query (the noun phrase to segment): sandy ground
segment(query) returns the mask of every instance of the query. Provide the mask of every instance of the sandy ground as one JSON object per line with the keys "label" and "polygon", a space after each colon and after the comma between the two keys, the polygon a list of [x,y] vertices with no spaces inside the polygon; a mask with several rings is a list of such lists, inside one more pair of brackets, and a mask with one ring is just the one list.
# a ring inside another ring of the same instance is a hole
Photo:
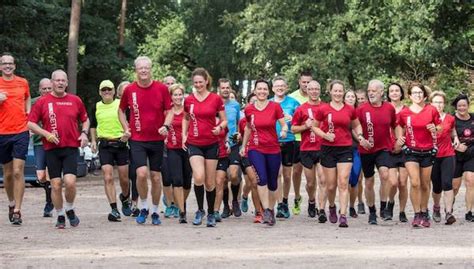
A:
{"label": "sandy ground", "polygon": [[[141,226],[135,223],[134,219],[125,217],[121,223],[109,223],[107,219],[109,208],[104,193],[101,179],[96,177],[78,179],[77,213],[82,221],[78,228],[54,229],[55,218],[42,218],[44,191],[39,188],[30,188],[26,190],[23,213],[24,224],[20,227],[10,225],[7,218],[7,200],[3,189],[0,198],[1,212],[0,229],[0,268],[196,268],[340,268],[443,268],[474,268],[474,223],[465,223],[464,218],[464,185],[457,199],[455,214],[458,220],[452,227],[438,222],[428,229],[413,229],[406,223],[398,223],[398,208],[395,209],[397,221],[384,222],[379,219],[379,226],[368,226],[367,215],[361,215],[356,219],[349,218],[349,229],[338,228],[336,224],[318,224],[316,220],[307,217],[305,204],[301,214],[279,222],[272,228],[259,224],[252,224],[252,208],[240,218],[232,217],[219,224],[217,228],[196,227],[191,224],[179,225],[176,219],[162,219],[162,226],[153,226],[149,223]],[[190,194],[188,222],[196,208],[194,195]],[[407,212],[411,220],[412,213],[409,203]]]}

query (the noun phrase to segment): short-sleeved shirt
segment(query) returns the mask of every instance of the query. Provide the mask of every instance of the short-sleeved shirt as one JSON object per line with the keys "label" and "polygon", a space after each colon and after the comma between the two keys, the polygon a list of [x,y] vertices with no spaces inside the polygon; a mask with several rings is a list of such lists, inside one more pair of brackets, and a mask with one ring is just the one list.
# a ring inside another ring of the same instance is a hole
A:
{"label": "short-sleeved shirt", "polygon": [[[273,98],[271,100],[275,102],[280,104],[280,105],[283,110],[285,117],[285,121],[287,125],[288,129],[287,135],[286,138],[279,138],[279,142],[286,142],[295,141],[295,136],[291,131],[291,121],[296,110],[300,105],[300,103],[295,99],[289,96],[285,96],[283,100],[280,102],[275,101]],[[281,131],[281,127],[279,123],[276,123],[276,131],[278,135]]]}
{"label": "short-sleeved shirt", "polygon": [[469,119],[465,120],[460,119],[457,117],[455,117],[455,126],[458,137],[460,141],[460,143],[464,143],[469,149],[464,153],[456,153],[462,155],[469,154],[474,155],[474,114],[471,113]]}
{"label": "short-sleeved shirt", "polygon": [[107,104],[102,101],[97,102],[93,107],[90,114],[90,128],[97,128],[97,138],[115,139],[120,138],[123,134],[123,128],[119,120],[118,111],[120,103],[120,99],[114,99],[112,103]]}
{"label": "short-sleeved shirt", "polygon": [[396,126],[396,115],[395,108],[389,102],[382,102],[381,106],[377,107],[369,103],[368,101],[356,108],[356,114],[360,121],[363,133],[363,137],[373,146],[369,151],[359,145],[358,149],[361,154],[375,153],[381,150],[393,150],[393,142],[391,134]]}
{"label": "short-sleeved shirt", "polygon": [[203,101],[199,101],[192,93],[184,100],[184,111],[190,117],[188,132],[187,131],[188,136],[186,142],[193,145],[204,146],[215,144],[217,141],[217,137],[211,132],[217,125],[216,120],[216,115],[221,111],[225,110],[223,101],[222,101],[221,97],[214,93],[209,93],[207,97]]}
{"label": "short-sleeved shirt", "polygon": [[[34,146],[38,146],[42,145],[42,137],[40,136],[41,135],[33,134],[32,138],[33,144]],[[41,96],[39,96],[32,99],[31,100],[31,105],[33,106]],[[40,121],[39,125],[42,126],[41,122]]]}
{"label": "short-sleeved shirt", "polygon": [[[297,108],[292,120],[292,126],[299,126],[304,125],[309,118],[314,120],[318,110],[323,103],[320,103],[316,105],[313,105],[307,102]],[[300,151],[317,151],[321,149],[322,138],[317,135],[310,129],[301,132],[301,138]]]}
{"label": "short-sleeved shirt", "polygon": [[7,99],[0,104],[0,135],[17,134],[28,130],[27,125],[26,101],[30,95],[29,85],[26,79],[18,76],[13,76],[12,80],[6,80],[0,76],[0,92],[7,94]]}
{"label": "short-sleeved shirt", "polygon": [[275,125],[278,120],[284,118],[284,114],[280,105],[272,101],[269,101],[266,107],[261,111],[256,108],[254,104],[250,105],[245,108],[245,115],[247,122],[251,130],[251,134],[249,140],[249,150],[256,150],[265,154],[275,154],[280,152],[280,148],[276,131]]}
{"label": "short-sleeved shirt", "polygon": [[41,122],[45,130],[55,135],[60,140],[58,145],[48,142],[43,136],[43,146],[45,150],[49,150],[57,148],[72,147],[80,147],[80,142],[78,139],[80,135],[78,121],[85,122],[88,117],[84,104],[78,96],[68,93],[62,97],[56,97],[51,94],[48,94],[39,99],[32,108],[28,120],[35,123]]}
{"label": "short-sleeved shirt", "polygon": [[158,133],[158,129],[163,126],[165,118],[165,111],[171,110],[171,97],[166,85],[154,80],[151,85],[145,88],[139,86],[137,82],[134,82],[126,87],[120,100],[120,109],[125,112],[127,108],[130,108],[129,124],[131,131],[131,140],[140,141],[162,141],[166,138]]}
{"label": "short-sleeved shirt", "polygon": [[[182,147],[182,124],[184,112],[182,110],[181,112],[177,114],[175,113],[171,124],[168,133],[166,141],[166,147],[169,149],[181,149]],[[170,109],[169,113],[173,113]]]}
{"label": "short-sleeved shirt", "polygon": [[340,110],[334,109],[329,103],[321,105],[321,106],[316,115],[316,120],[320,122],[320,129],[324,132],[334,133],[335,137],[333,142],[328,141],[325,139],[322,140],[322,145],[331,146],[352,146],[351,122],[357,118],[355,110],[352,106],[344,104]]}
{"label": "short-sleeved shirt", "polygon": [[238,132],[238,123],[240,119],[240,107],[239,103],[234,100],[229,100],[225,102],[225,109],[227,120],[227,128],[229,129],[228,136],[229,142],[232,147],[235,143],[230,138],[234,133]]}
{"label": "short-sleeved shirt", "polygon": [[438,148],[437,157],[439,158],[443,157],[454,156],[455,154],[454,147],[453,149],[451,137],[452,132],[455,127],[455,119],[452,115],[448,114],[445,114],[445,116],[441,123],[442,130],[437,134],[437,142]]}
{"label": "short-sleeved shirt", "polygon": [[[308,98],[302,95],[300,89],[298,89],[296,90],[290,94],[288,95],[291,97],[295,99],[299,102],[300,105],[306,102]],[[301,134],[297,133],[299,134],[295,134],[295,141],[302,141]]]}
{"label": "short-sleeved shirt", "polygon": [[431,105],[425,105],[422,110],[418,113],[411,111],[409,107],[404,108],[398,115],[397,121],[400,126],[405,128],[405,145],[410,148],[418,150],[428,150],[434,148],[434,140],[436,140],[436,134],[431,133],[426,127],[428,124],[432,124],[439,125],[441,122],[439,113],[436,108]]}

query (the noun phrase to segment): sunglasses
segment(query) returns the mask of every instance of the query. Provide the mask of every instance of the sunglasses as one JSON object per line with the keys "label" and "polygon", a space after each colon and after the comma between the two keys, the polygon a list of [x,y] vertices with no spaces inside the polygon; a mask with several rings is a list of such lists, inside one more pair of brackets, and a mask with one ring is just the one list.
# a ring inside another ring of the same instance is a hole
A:
{"label": "sunglasses", "polygon": [[109,88],[108,88],[104,88],[100,90],[101,92],[112,91],[114,90]]}

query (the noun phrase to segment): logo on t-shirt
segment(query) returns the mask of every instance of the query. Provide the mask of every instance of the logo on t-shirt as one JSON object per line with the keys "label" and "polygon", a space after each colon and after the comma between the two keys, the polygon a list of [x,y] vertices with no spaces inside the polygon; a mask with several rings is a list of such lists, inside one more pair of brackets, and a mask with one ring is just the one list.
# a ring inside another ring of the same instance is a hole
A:
{"label": "logo on t-shirt", "polygon": [[332,113],[329,113],[327,117],[328,119],[328,132],[332,134],[334,134],[334,124],[332,118]]}
{"label": "logo on t-shirt", "polygon": [[169,130],[171,137],[171,144],[174,146],[178,145],[177,144],[177,140],[176,133],[172,125],[169,126],[170,130]]}
{"label": "logo on t-shirt", "polygon": [[371,117],[370,112],[366,112],[366,119],[367,127],[368,141],[372,148],[373,146],[374,148],[374,127],[372,121],[371,122]]}
{"label": "logo on t-shirt", "polygon": [[259,143],[258,135],[257,130],[255,124],[255,115],[253,114],[252,113],[251,118],[250,125],[252,130],[253,136],[253,140],[255,146],[256,144],[256,147]]}
{"label": "logo on t-shirt", "polygon": [[48,103],[48,115],[51,128],[51,133],[55,135],[58,139],[59,137],[59,136],[57,128],[58,128],[56,115],[54,111],[54,107],[52,102]]}
{"label": "logo on t-shirt", "polygon": [[410,143],[411,147],[416,147],[416,143],[415,139],[412,125],[411,120],[411,116],[408,116],[407,119],[407,130],[406,130],[410,138]]}
{"label": "logo on t-shirt", "polygon": [[137,100],[137,96],[136,92],[133,92],[132,95],[132,104],[134,120],[135,128],[136,131],[139,132],[141,131],[140,116],[139,106]]}
{"label": "logo on t-shirt", "polygon": [[[314,130],[310,129],[310,143],[315,143],[316,141],[316,134],[312,131]],[[313,112],[312,112],[311,108],[308,108],[308,113],[309,119],[313,120],[314,118]]]}
{"label": "logo on t-shirt", "polygon": [[198,129],[198,125],[197,120],[194,113],[194,104],[191,104],[190,107],[190,112],[189,114],[192,121],[193,127],[193,136],[196,137],[199,135]]}

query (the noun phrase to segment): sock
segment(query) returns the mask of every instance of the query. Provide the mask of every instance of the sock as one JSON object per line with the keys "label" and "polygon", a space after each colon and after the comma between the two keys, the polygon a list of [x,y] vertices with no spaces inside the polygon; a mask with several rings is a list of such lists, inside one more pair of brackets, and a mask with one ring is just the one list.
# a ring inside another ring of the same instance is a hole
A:
{"label": "sock", "polygon": [[384,210],[386,208],[387,202],[386,201],[382,201],[380,202],[381,208],[380,206],[381,210]]}
{"label": "sock", "polygon": [[231,184],[231,189],[233,197],[232,201],[234,202],[237,201],[238,195],[240,188],[240,183],[236,185]]}
{"label": "sock", "polygon": [[13,201],[9,201],[9,207],[15,207],[15,203],[16,204],[14,200]]}
{"label": "sock", "polygon": [[158,210],[159,206],[158,205],[152,204],[152,210],[151,208],[152,214],[154,213],[158,213],[159,209]]}
{"label": "sock", "polygon": [[65,210],[68,211],[74,209],[73,203],[65,202]]}
{"label": "sock", "polygon": [[57,215],[60,216],[65,216],[65,212],[64,208],[59,208],[61,209],[56,209]]}
{"label": "sock", "polygon": [[44,182],[44,186],[46,198],[46,202],[48,203],[52,203],[51,192],[51,185],[49,181],[48,180],[45,184]]}
{"label": "sock", "polygon": [[206,191],[206,198],[208,206],[208,214],[212,214],[214,211],[214,207],[216,194],[216,190],[215,189],[211,191]]}
{"label": "sock", "polygon": [[140,198],[141,209],[145,209],[148,210],[148,205],[146,197],[145,199],[142,199]]}
{"label": "sock", "polygon": [[376,209],[375,205],[373,206],[369,206],[369,212],[372,213],[376,213]]}
{"label": "sock", "polygon": [[224,207],[229,208],[229,189],[227,185],[224,186],[223,195],[223,201]]}
{"label": "sock", "polygon": [[203,211],[204,195],[204,186],[202,185],[200,186],[194,185],[194,189],[197,202],[198,206],[198,209],[201,211]]}
{"label": "sock", "polygon": [[283,202],[284,204],[288,204],[288,198],[283,198]]}
{"label": "sock", "polygon": [[112,209],[117,209],[117,203],[110,203],[111,209],[114,210]]}

